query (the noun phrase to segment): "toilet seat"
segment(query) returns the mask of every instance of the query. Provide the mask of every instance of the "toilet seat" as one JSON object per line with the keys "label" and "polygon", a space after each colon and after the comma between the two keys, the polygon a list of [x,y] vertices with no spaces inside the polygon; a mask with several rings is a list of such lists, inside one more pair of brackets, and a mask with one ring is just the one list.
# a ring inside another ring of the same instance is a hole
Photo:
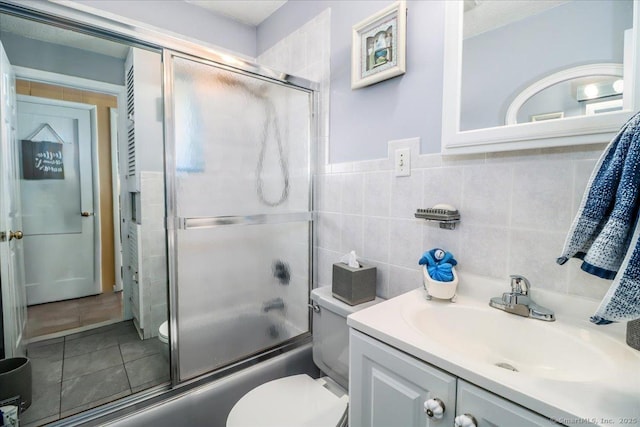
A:
{"label": "toilet seat", "polygon": [[343,415],[348,403],[348,395],[338,396],[324,387],[325,381],[321,379],[315,380],[304,374],[281,378],[265,383],[253,389],[240,399],[233,407],[227,419],[227,427],[317,427],[336,426]]}
{"label": "toilet seat", "polygon": [[164,321],[160,326],[158,332],[158,336],[159,340],[163,343],[167,343],[168,345],[169,340],[168,325],[168,321]]}

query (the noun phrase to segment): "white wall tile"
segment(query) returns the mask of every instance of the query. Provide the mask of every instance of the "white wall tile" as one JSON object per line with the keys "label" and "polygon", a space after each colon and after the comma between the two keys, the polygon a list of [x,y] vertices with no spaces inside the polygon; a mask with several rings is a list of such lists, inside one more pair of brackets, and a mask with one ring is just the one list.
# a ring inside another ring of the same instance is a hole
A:
{"label": "white wall tile", "polygon": [[374,260],[364,258],[360,261],[364,264],[376,267],[376,295],[386,299],[390,298],[391,296],[389,293],[389,271],[390,267],[388,264],[379,262]]}
{"label": "white wall tile", "polygon": [[389,287],[389,297],[394,297],[423,286],[421,269],[411,269],[390,265]]}
{"label": "white wall tile", "polygon": [[460,253],[457,257],[458,264],[458,268],[463,271],[489,277],[498,278],[508,277],[507,263],[509,254],[508,249],[510,230],[505,227],[490,227],[467,225],[460,225],[462,243]]}
{"label": "white wall tile", "polygon": [[341,208],[341,198],[343,175],[330,174],[328,175],[323,175],[317,180],[316,197],[318,211],[331,212],[340,212]]}
{"label": "white wall tile", "polygon": [[332,285],[332,267],[334,263],[339,262],[341,256],[339,252],[324,250],[326,249],[317,249],[317,259],[316,266],[318,274],[317,275],[317,285],[321,286]]}
{"label": "white wall tile", "polygon": [[384,263],[388,263],[389,251],[389,220],[385,218],[378,218],[366,216],[364,218],[364,227],[363,231],[364,235],[364,241],[363,254],[364,258],[373,260]]}
{"label": "white wall tile", "polygon": [[519,274],[528,278],[534,288],[539,288],[564,293],[568,292],[568,274],[570,269],[565,266],[561,266],[556,263],[556,259],[561,253],[566,233],[535,230],[514,230],[510,233],[510,256],[508,268],[508,274]]}
{"label": "white wall tile", "polygon": [[460,254],[461,240],[462,233],[459,225],[453,230],[444,229],[439,227],[438,223],[430,222],[425,221],[422,228],[422,247],[417,259],[419,259],[423,253],[434,248],[440,248],[453,254],[456,259],[458,259]]}
{"label": "white wall tile", "polygon": [[341,214],[329,213],[319,213],[317,221],[317,226],[316,241],[315,245],[321,248],[334,251],[340,251],[341,231]]}
{"label": "white wall tile", "polygon": [[341,247],[340,251],[343,253],[347,253],[353,250],[360,256],[363,254],[363,217],[359,215],[342,215],[341,236]]}
{"label": "white wall tile", "polygon": [[415,218],[414,214],[418,208],[424,208],[423,199],[423,171],[419,169],[414,169],[409,177],[392,177],[391,188],[390,211],[390,216],[397,218]]}
{"label": "white wall tile", "polygon": [[418,268],[418,261],[424,251],[422,251],[422,225],[421,220],[391,220],[389,224],[389,263],[395,265],[413,269]]}
{"label": "white wall tile", "polygon": [[380,172],[366,173],[364,176],[364,215],[377,216],[388,217],[389,213],[391,178],[391,172],[385,172]]}
{"label": "white wall tile", "polygon": [[424,196],[423,201],[424,207],[428,208],[440,203],[450,204],[459,209],[462,205],[463,168],[459,167],[440,167],[442,168],[425,169],[423,178],[424,180],[423,188]]}
{"label": "white wall tile", "polygon": [[459,208],[464,214],[465,223],[503,226],[508,225],[510,217],[513,167],[508,164],[499,164],[489,168],[484,165],[464,167],[463,201]]}
{"label": "white wall tile", "polygon": [[567,166],[567,162],[534,162],[519,164],[514,170],[513,180],[512,213],[511,226],[541,230],[549,230],[567,232],[572,221],[572,208],[574,191],[572,187],[573,183],[573,169]]}
{"label": "white wall tile", "polygon": [[347,214],[362,214],[363,208],[364,190],[364,180],[362,174],[345,174],[342,181],[341,199],[342,207],[341,212]]}

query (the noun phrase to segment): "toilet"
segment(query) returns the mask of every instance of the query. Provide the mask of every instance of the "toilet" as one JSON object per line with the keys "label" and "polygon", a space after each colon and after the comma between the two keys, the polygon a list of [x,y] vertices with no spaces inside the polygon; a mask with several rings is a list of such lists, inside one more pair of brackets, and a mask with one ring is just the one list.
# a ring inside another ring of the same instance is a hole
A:
{"label": "toilet", "polygon": [[160,326],[158,330],[158,338],[161,343],[162,349],[162,355],[164,356],[165,360],[169,361],[169,340],[168,321],[164,321]]}
{"label": "toilet", "polygon": [[314,307],[319,305],[319,310],[313,309],[313,342],[312,349],[314,362],[326,376],[315,380],[306,374],[290,376],[270,381],[251,390],[240,399],[231,410],[227,420],[226,427],[261,427],[272,426],[287,427],[336,426],[345,414],[348,402],[348,388],[349,338],[346,318],[350,314],[383,301],[377,298],[373,301],[354,306],[350,306],[332,297],[331,285],[312,290],[311,297]]}

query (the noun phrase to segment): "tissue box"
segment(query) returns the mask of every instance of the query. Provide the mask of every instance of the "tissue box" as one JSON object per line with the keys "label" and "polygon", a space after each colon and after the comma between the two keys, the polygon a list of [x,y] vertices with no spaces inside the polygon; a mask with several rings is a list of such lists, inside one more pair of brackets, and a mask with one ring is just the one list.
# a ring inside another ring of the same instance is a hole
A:
{"label": "tissue box", "polygon": [[332,284],[332,293],[334,297],[350,305],[355,305],[374,300],[376,296],[376,267],[362,264],[360,268],[353,268],[343,263],[333,263]]}

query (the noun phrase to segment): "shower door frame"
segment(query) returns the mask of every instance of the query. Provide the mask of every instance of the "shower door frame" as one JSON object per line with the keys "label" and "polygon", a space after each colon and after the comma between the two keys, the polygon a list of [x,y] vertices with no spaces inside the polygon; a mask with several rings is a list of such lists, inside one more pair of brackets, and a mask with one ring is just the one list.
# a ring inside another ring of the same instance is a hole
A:
{"label": "shower door frame", "polygon": [[[100,12],[96,9],[79,3],[35,2],[26,4],[21,0],[0,0],[0,11],[56,27],[65,28],[159,53],[164,59],[168,53],[184,55],[200,61],[204,60],[235,71],[259,77],[273,82],[297,87],[311,92],[311,104],[309,173],[311,177],[309,184],[310,197],[309,202],[313,219],[309,228],[310,243],[309,288],[317,281],[313,261],[315,253],[314,242],[317,215],[314,210],[314,193],[319,143],[318,106],[320,85],[315,82],[269,69],[235,54],[228,54],[222,50],[167,34],[158,29],[147,26],[136,21]],[[299,347],[310,341],[310,336],[292,343],[285,343],[269,352],[183,382],[178,381],[177,362],[175,358],[177,346],[177,331],[171,330],[171,384],[162,384],[116,400],[105,405],[87,410],[58,422],[60,426],[69,426],[81,423],[95,423],[97,419],[112,420],[129,412],[141,409],[178,396],[258,362]],[[174,327],[176,318],[175,312],[177,292],[171,279],[168,286],[169,296],[169,316]],[[167,221],[167,244],[175,231],[175,227]],[[162,106],[166,106],[167,95],[162,87],[164,99]],[[168,111],[164,110],[165,131]],[[310,309],[308,316],[310,328],[312,316]],[[164,141],[158,141],[166,144],[167,134]],[[163,85],[167,79],[163,75]],[[169,198],[169,189],[165,188]]]}
{"label": "shower door frame", "polygon": [[[177,241],[178,230],[215,227],[221,225],[248,225],[285,223],[308,221],[309,227],[307,301],[314,282],[314,242],[316,215],[314,209],[314,185],[318,135],[318,87],[316,83],[282,73],[278,73],[262,66],[241,61],[233,62],[233,58],[222,56],[226,63],[219,62],[219,58],[182,52],[170,49],[163,49],[162,59],[163,65],[164,121],[165,165],[166,216],[169,293],[171,376],[172,386],[214,375],[233,366],[239,366],[252,360],[264,358],[270,354],[279,354],[289,347],[300,345],[310,340],[312,325],[312,313],[308,310],[308,327],[306,332],[285,341],[271,348],[261,350],[256,354],[246,356],[241,360],[220,367],[192,379],[180,380],[179,361],[178,301],[179,293]],[[309,97],[308,162],[307,167],[308,187],[308,208],[306,212],[277,213],[239,217],[181,218],[177,217],[176,164],[176,151],[174,105],[175,97],[173,91],[174,83],[173,58],[179,58],[257,79],[307,93]]]}

